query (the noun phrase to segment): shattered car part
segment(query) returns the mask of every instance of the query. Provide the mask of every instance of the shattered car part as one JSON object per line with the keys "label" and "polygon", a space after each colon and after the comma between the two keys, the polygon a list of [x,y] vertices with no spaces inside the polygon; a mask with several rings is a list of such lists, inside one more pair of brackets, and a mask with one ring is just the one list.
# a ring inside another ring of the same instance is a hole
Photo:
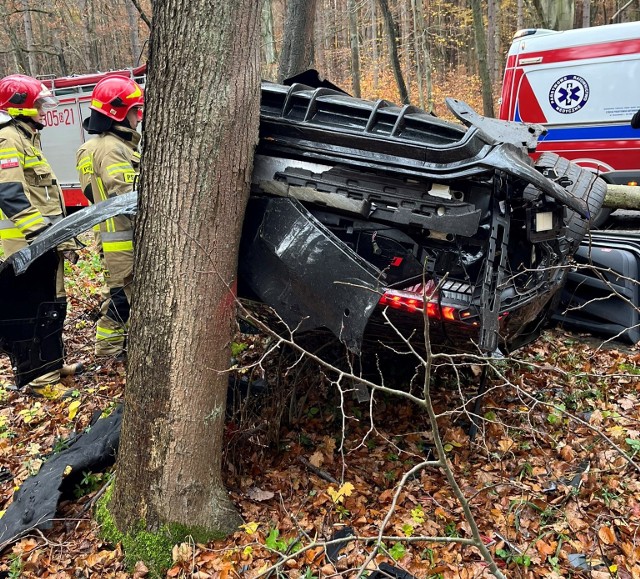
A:
{"label": "shattered car part", "polygon": [[[513,349],[537,337],[552,299],[565,281],[565,267],[589,227],[587,217],[600,209],[606,185],[591,173],[555,155],[543,155],[535,165],[527,154],[543,129],[482,118],[463,103],[450,99],[447,104],[470,128],[437,119],[412,106],[399,107],[385,101],[363,101],[323,88],[264,84],[262,95],[260,137],[252,183],[252,198],[278,196],[298,199],[310,214],[354,252],[381,272],[380,281],[384,291],[362,338],[379,335],[382,342],[395,334],[381,310],[385,308],[395,327],[407,329],[405,336],[421,335],[422,315],[429,317],[431,344],[465,350],[493,351],[499,347]],[[315,267],[317,277],[332,275],[332,263],[316,261],[307,264],[306,275]],[[256,274],[270,276],[265,267]]]}
{"label": "shattered car part", "polygon": [[[495,352],[498,348],[512,350],[537,337],[553,299],[564,283],[568,264],[589,227],[587,217],[599,211],[607,187],[597,176],[553,154],[543,154],[535,165],[526,152],[533,147],[541,128],[482,118],[462,102],[450,99],[448,105],[467,127],[439,119],[411,106],[397,106],[383,100],[375,102],[353,98],[330,88],[262,83],[260,134],[240,253],[240,289],[273,307],[291,330],[304,331],[320,327],[327,328],[353,352],[360,353],[364,341],[390,343],[401,334],[414,341],[428,319],[431,345],[463,351]],[[105,201],[67,218],[38,237],[30,247],[10,257],[0,271],[23,272],[57,244],[116,214],[135,212],[135,194]],[[29,307],[25,349],[30,338],[38,349],[39,300],[33,300]],[[17,336],[3,337],[0,346],[11,355]],[[38,358],[48,362],[50,356],[40,348]],[[0,326],[9,321],[11,312],[5,311]],[[35,360],[23,363],[22,375]]]}
{"label": "shattered car part", "polygon": [[[382,294],[380,282],[381,272],[361,258],[310,216],[296,199],[262,199],[250,199],[246,214],[239,266],[240,276],[260,299],[274,308],[290,328],[303,331],[320,327],[327,327],[351,350],[359,352],[361,339],[370,315],[377,305]],[[331,269],[331,275],[327,275],[327,264]]]}
{"label": "shattered car part", "polygon": [[13,500],[0,520],[0,552],[8,545],[33,529],[50,529],[56,516],[57,504],[64,493],[70,494],[76,485],[80,483],[85,472],[99,472],[114,463],[119,444],[122,415],[122,406],[118,406],[109,417],[97,418],[84,433],[74,438],[69,447],[54,455],[44,463],[37,474],[25,480],[13,496]]}

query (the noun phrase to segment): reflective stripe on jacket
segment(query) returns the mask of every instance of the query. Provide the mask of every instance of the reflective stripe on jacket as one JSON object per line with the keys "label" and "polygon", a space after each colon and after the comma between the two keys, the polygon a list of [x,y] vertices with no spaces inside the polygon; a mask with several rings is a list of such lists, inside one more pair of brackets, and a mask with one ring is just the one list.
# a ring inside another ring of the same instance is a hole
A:
{"label": "reflective stripe on jacket", "polygon": [[5,239],[18,239],[33,236],[48,225],[55,219],[64,215],[62,193],[54,173],[41,151],[39,132],[26,123],[13,119],[0,127],[0,220],[0,238]]}

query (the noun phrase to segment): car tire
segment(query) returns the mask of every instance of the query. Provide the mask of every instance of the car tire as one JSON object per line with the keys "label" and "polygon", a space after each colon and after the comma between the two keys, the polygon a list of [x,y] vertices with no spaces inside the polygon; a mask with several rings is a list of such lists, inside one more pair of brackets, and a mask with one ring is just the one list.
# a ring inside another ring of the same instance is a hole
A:
{"label": "car tire", "polygon": [[565,187],[567,191],[576,197],[586,201],[591,217],[590,221],[586,220],[576,212],[567,207],[565,225],[566,231],[565,236],[568,243],[568,249],[570,253],[575,252],[586,235],[589,228],[593,226],[600,213],[606,192],[606,183],[592,172],[554,153],[544,152],[539,158],[535,164],[538,169],[553,169],[559,181],[566,177],[571,183]]}

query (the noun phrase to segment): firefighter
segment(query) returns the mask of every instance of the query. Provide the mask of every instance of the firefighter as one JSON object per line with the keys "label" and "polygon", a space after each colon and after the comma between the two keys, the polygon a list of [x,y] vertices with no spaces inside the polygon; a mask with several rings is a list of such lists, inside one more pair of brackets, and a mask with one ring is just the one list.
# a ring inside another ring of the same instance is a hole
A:
{"label": "firefighter", "polygon": [[[5,255],[10,255],[26,246],[42,231],[65,216],[62,192],[51,168],[42,153],[40,143],[40,132],[44,127],[44,116],[47,110],[56,106],[57,102],[52,93],[38,80],[28,76],[16,74],[0,78],[0,234]],[[82,369],[81,364],[62,365],[61,369],[45,373],[29,384],[30,393],[52,399],[57,399],[71,392],[60,383],[61,376],[73,375]],[[58,248],[59,259],[56,282],[56,298],[66,302],[63,277],[64,267],[63,251],[77,248],[72,242]]]}
{"label": "firefighter", "polygon": [[[98,142],[96,138],[89,139],[80,146],[76,154],[76,169],[78,173],[81,191],[91,204],[96,203],[92,189],[93,161],[93,150]],[[108,287],[104,284],[100,290],[100,318],[107,315],[110,299],[110,295]],[[100,259],[104,270],[106,270],[100,232],[100,226],[96,225],[93,229],[95,244],[98,250]],[[83,127],[86,132],[89,132],[89,125],[90,117],[86,117],[83,122]]]}
{"label": "firefighter", "polygon": [[[91,192],[96,203],[117,195],[132,192],[139,170],[140,155],[138,151],[140,136],[136,129],[142,118],[143,90],[136,82],[128,78],[114,75],[100,80],[92,91],[88,132],[98,135],[90,146],[90,166],[84,154],[85,161],[79,158],[79,171],[91,170]],[[100,234],[106,271],[105,275],[110,297],[108,304],[97,324],[95,352],[97,356],[111,356],[123,358],[126,354],[125,345],[130,312],[131,284],[133,277],[133,223],[129,216],[121,215],[109,219],[100,225]]]}

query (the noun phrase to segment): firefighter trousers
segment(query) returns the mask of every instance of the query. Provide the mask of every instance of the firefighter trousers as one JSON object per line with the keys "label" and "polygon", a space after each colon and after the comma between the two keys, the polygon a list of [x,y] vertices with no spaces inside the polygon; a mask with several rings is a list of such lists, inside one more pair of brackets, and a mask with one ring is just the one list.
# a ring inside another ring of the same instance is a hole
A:
{"label": "firefighter trousers", "polygon": [[121,251],[110,251],[106,243],[104,249],[105,281],[108,289],[109,297],[103,304],[96,330],[95,356],[120,356],[125,353],[130,311],[131,285],[133,278],[133,249],[128,249]]}
{"label": "firefighter trousers", "polygon": [[[58,251],[59,260],[56,275],[56,300],[66,301],[66,296],[64,286],[64,258],[62,252]],[[60,381],[60,370],[54,370],[41,375],[30,383],[29,386],[34,387],[41,387],[50,384],[54,384]],[[1,240],[6,257],[12,254],[27,246],[26,240],[19,238],[11,238]],[[64,363],[61,359],[60,366]]]}

